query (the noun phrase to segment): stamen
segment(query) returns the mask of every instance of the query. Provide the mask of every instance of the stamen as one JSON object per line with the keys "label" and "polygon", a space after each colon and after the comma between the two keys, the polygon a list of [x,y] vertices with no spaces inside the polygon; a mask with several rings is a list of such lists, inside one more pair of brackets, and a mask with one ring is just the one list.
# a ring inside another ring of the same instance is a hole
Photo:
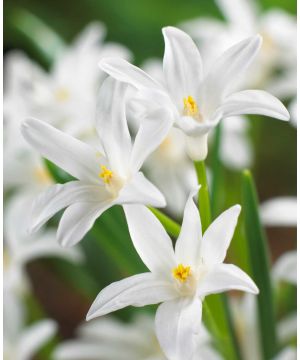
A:
{"label": "stamen", "polygon": [[101,170],[103,170],[99,173],[99,177],[103,179],[102,180],[107,184],[111,184],[110,183],[113,177],[113,172],[106,167],[107,166],[101,165]]}
{"label": "stamen", "polygon": [[191,274],[191,270],[190,266],[184,266],[183,264],[179,264],[177,267],[172,270],[172,275],[173,273],[174,278],[184,283]]}
{"label": "stamen", "polygon": [[183,99],[184,106],[184,110],[183,111],[184,115],[188,116],[195,117],[199,115],[199,110],[198,106],[196,102],[192,96],[189,96]]}

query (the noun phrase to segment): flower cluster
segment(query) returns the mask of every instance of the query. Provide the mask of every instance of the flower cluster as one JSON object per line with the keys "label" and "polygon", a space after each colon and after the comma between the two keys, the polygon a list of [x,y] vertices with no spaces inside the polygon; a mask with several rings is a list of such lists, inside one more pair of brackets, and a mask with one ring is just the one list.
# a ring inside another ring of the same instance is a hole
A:
{"label": "flower cluster", "polygon": [[[53,357],[58,360],[98,359],[100,354],[104,359],[215,360],[226,358],[208,323],[201,320],[210,295],[235,290],[251,293],[231,301],[244,359],[260,359],[260,351],[256,337],[251,338],[251,348],[245,339],[248,331],[254,332],[258,325],[252,319],[256,310],[255,297],[260,290],[244,269],[226,262],[226,256],[238,222],[242,206],[234,205],[218,215],[207,226],[205,217],[210,212],[209,203],[204,202],[203,191],[209,196],[205,179],[196,176],[194,165],[204,164],[212,146],[209,138],[224,121],[220,156],[225,165],[238,170],[251,162],[251,146],[246,134],[248,124],[244,115],[261,115],[285,121],[290,120],[289,112],[279,99],[267,91],[275,87],[272,70],[282,65],[284,77],[290,70],[290,58],[283,60],[278,56],[278,49],[287,44],[277,38],[277,44],[265,34],[272,31],[272,16],[288,23],[293,21],[275,12],[267,15],[257,24],[250,9],[245,10],[246,1],[240,1],[241,7],[232,6],[231,0],[218,2],[229,23],[203,19],[180,25],[186,32],[175,27],[166,27],[162,29],[165,45],[163,61],[150,60],[140,68],[130,63],[131,53],[117,44],[100,44],[104,37],[104,26],[95,23],[88,26],[69,48],[64,50],[48,73],[19,53],[10,54],[6,60],[7,80],[4,103],[5,127],[5,190],[8,198],[5,213],[5,266],[4,297],[10,311],[7,311],[5,352],[10,359],[27,360],[56,332],[56,324],[51,320],[43,320],[25,329],[24,311],[22,301],[32,291],[25,267],[31,260],[48,256],[61,257],[79,267],[85,259],[82,250],[77,244],[90,234],[100,217],[111,208],[122,206],[133,247],[147,270],[111,283],[102,289],[92,304],[85,318],[90,322],[79,327],[77,340],[66,341],[57,346]],[[261,205],[261,218],[265,225],[295,225],[293,198],[267,202]],[[295,283],[295,252],[283,255],[274,266],[272,274],[274,285],[283,282]],[[103,316],[129,306],[142,307],[159,303],[154,319],[150,314],[135,317],[129,325]],[[291,329],[291,337],[295,335],[294,317],[282,320],[281,333]],[[48,222],[63,210],[56,232]],[[243,10],[249,17],[242,24],[235,9]],[[281,356],[295,357],[294,348],[285,348]],[[166,214],[182,219],[181,227]],[[287,343],[290,338],[281,336],[282,343]],[[279,217],[276,205],[284,211]],[[208,28],[213,28],[214,32],[208,36]],[[164,214],[157,208],[167,208]],[[200,203],[198,208],[195,202],[196,196]],[[195,44],[188,32],[197,40]]]}

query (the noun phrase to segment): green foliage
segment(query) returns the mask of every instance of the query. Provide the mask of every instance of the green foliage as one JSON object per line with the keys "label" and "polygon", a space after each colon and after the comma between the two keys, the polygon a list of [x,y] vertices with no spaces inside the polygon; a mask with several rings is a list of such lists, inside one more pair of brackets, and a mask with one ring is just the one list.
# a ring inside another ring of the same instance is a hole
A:
{"label": "green foliage", "polygon": [[259,218],[258,201],[255,186],[250,171],[244,171],[243,176],[243,207],[245,219],[245,228],[251,267],[251,271],[253,279],[258,287],[260,292],[257,297],[258,309],[258,319],[261,343],[265,360],[271,359],[275,354],[277,350],[276,327],[275,315],[273,299],[273,294],[270,276],[270,267],[269,254],[266,237]]}

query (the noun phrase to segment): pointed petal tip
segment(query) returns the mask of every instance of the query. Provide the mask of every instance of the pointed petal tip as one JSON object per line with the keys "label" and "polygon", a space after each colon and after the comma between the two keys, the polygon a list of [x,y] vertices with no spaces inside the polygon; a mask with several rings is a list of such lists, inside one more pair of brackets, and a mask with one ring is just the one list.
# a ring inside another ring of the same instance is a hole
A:
{"label": "pointed petal tip", "polygon": [[235,208],[237,212],[240,213],[242,208],[240,204],[237,204],[233,206],[234,210]]}

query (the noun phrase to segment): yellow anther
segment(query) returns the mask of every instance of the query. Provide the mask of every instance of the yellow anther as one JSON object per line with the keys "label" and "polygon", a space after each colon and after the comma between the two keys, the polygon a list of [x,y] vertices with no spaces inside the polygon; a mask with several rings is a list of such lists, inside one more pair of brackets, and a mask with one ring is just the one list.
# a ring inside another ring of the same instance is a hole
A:
{"label": "yellow anther", "polygon": [[192,96],[189,96],[183,99],[184,106],[184,110],[183,111],[184,115],[189,116],[195,117],[196,116],[200,113],[199,112],[198,106],[196,102]]}
{"label": "yellow anther", "polygon": [[99,177],[103,179],[104,183],[109,184],[110,184],[111,181],[113,176],[113,172],[106,167],[107,166],[101,165],[101,170],[103,170],[99,173]]}
{"label": "yellow anther", "polygon": [[184,283],[191,274],[191,270],[190,266],[184,266],[183,264],[179,264],[176,268],[174,268],[172,272],[175,279],[176,279]]}
{"label": "yellow anther", "polygon": [[70,93],[68,89],[61,87],[62,88],[58,88],[55,92],[55,94],[54,94],[56,99],[61,102],[65,102],[65,101],[69,100],[70,96]]}

